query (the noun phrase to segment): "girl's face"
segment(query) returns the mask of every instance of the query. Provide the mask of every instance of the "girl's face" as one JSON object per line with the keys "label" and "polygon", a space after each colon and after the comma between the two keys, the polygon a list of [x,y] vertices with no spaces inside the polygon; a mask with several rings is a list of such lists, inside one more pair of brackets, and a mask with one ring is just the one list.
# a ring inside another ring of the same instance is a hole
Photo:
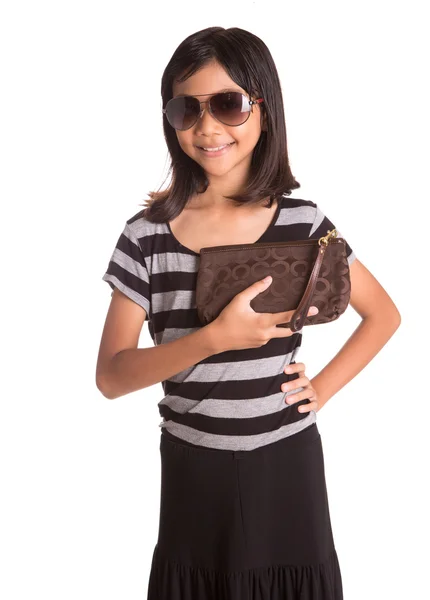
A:
{"label": "girl's face", "polygon": [[[194,126],[185,131],[176,130],[177,138],[183,151],[203,168],[210,182],[229,174],[228,180],[240,187],[246,183],[249,174],[253,150],[261,136],[261,110],[259,104],[252,105],[250,115],[246,122],[238,126],[228,126],[216,120],[208,111],[207,104],[203,104],[201,108],[205,110]],[[173,87],[173,97],[180,94],[195,96],[201,101],[208,100],[212,94],[222,91],[239,91],[249,98],[248,93],[234,82],[218,62],[213,61],[203,67],[185,81],[180,83],[174,82]],[[212,156],[198,147],[216,147],[232,143],[220,156]]]}

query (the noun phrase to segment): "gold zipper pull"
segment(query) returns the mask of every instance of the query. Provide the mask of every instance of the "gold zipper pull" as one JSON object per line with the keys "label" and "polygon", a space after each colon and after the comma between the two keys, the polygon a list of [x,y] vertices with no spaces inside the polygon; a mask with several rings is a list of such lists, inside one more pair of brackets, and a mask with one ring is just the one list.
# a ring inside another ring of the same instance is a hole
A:
{"label": "gold zipper pull", "polygon": [[322,237],[319,239],[318,243],[321,247],[322,244],[328,245],[329,241],[329,240],[331,237],[336,238],[337,236],[337,230],[335,229],[331,230],[327,230],[327,235]]}

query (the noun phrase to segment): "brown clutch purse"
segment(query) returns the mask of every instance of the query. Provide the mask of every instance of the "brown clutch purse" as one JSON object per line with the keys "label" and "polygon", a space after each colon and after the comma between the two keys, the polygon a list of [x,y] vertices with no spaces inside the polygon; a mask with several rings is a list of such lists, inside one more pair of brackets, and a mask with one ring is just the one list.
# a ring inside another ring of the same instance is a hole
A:
{"label": "brown clutch purse", "polygon": [[[272,275],[272,281],[269,287],[252,299],[250,305],[255,312],[276,313],[296,309],[289,323],[277,325],[281,327],[289,327],[294,333],[304,326],[330,322],[337,319],[346,309],[349,303],[351,288],[349,265],[346,253],[346,243],[344,239],[336,236],[338,232],[334,229],[321,238],[286,242],[262,243],[216,246],[201,248],[196,288],[196,303],[198,318],[204,326],[217,318],[220,313],[237,294],[268,275]],[[311,304],[317,306],[319,312],[315,315],[307,316]]]}

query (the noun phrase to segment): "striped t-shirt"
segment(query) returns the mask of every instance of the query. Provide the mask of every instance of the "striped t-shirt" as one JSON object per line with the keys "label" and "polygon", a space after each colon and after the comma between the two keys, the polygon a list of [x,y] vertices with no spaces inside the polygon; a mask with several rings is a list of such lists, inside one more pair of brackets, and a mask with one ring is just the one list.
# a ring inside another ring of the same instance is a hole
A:
{"label": "striped t-shirt", "polygon": [[[309,403],[308,399],[288,405],[285,401],[286,396],[302,391],[302,386],[287,392],[281,392],[281,384],[299,378],[299,373],[287,374],[283,370],[288,363],[295,363],[301,343],[303,329],[288,337],[271,339],[262,347],[222,352],[209,357],[162,382],[164,397],[157,403],[163,421],[159,425],[175,436],[193,444],[215,449],[250,450],[269,444],[299,432],[316,421],[316,411],[301,413],[297,410],[299,405]],[[195,300],[196,281],[200,258],[199,254],[181,244],[174,236],[168,223],[152,223],[143,217],[143,209],[127,220],[114,249],[107,269],[102,279],[118,289],[146,310],[150,335],[155,345],[169,342],[191,333],[203,326],[198,319]],[[314,202],[283,195],[280,200],[271,223],[264,233],[255,243],[289,241],[320,237],[336,227]],[[351,265],[356,256],[347,242],[347,262]],[[338,237],[343,237],[338,229]]]}

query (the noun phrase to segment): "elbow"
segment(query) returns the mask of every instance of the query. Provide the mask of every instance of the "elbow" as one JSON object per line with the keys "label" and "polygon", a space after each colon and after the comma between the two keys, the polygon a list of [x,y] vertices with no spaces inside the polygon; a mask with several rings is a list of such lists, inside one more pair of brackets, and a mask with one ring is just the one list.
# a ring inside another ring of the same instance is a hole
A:
{"label": "elbow", "polygon": [[394,333],[400,326],[401,322],[401,315],[396,306],[392,306],[383,310],[379,310],[369,313],[368,315],[362,316],[363,320],[368,318],[374,322],[380,324],[384,324],[385,327],[389,329]]}
{"label": "elbow", "polygon": [[401,316],[397,308],[395,308],[392,313],[386,315],[385,318],[387,325],[388,323],[391,329],[392,329],[392,333],[395,333],[400,326],[401,322]]}
{"label": "elbow", "polygon": [[392,328],[394,333],[397,329],[398,329],[401,323],[401,317],[400,313],[395,306],[391,311],[387,311],[383,317],[385,322]]}
{"label": "elbow", "polygon": [[116,396],[113,395],[111,389],[106,380],[106,377],[100,375],[96,375],[96,386],[97,388],[105,398],[111,400],[115,399]]}
{"label": "elbow", "polygon": [[397,307],[394,302],[390,301],[390,302],[383,306],[378,310],[379,318],[383,320],[392,327],[394,331],[398,329],[401,323],[401,315]]}
{"label": "elbow", "polygon": [[396,328],[397,330],[401,323],[401,315],[398,309],[394,305],[394,311],[393,320]]}

